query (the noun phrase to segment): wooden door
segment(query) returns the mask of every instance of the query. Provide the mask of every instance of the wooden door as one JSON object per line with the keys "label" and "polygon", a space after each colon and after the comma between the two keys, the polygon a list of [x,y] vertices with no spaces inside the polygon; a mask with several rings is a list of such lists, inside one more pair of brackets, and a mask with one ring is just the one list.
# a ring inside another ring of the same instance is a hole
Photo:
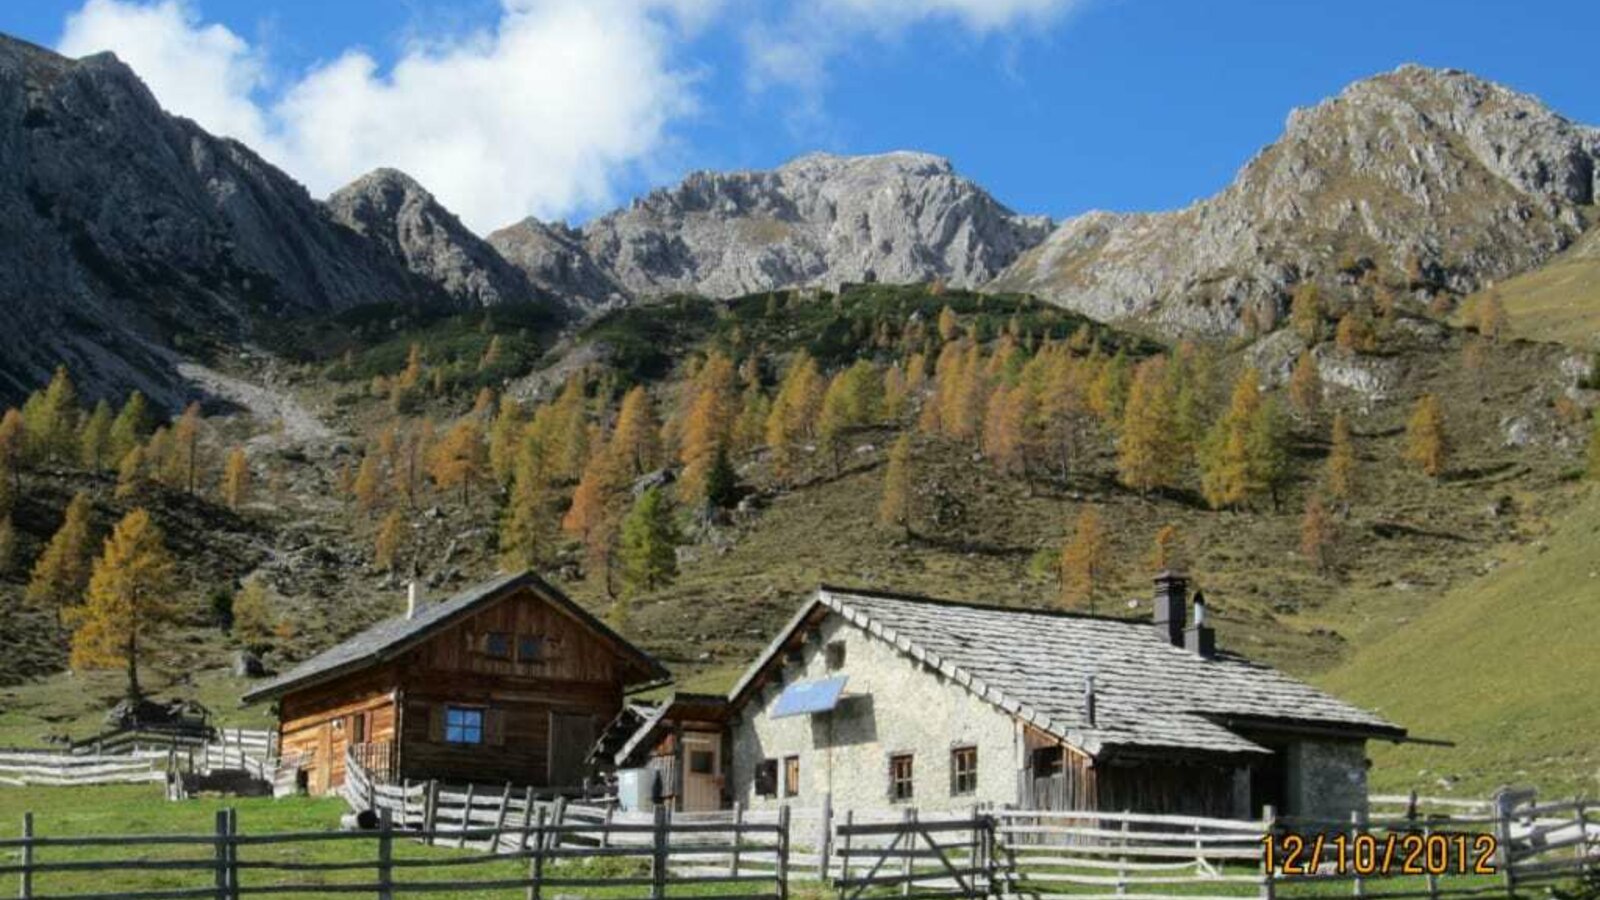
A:
{"label": "wooden door", "polygon": [[551,712],[550,728],[549,785],[558,788],[580,787],[588,773],[587,760],[596,740],[594,716],[586,714],[572,714]]}
{"label": "wooden door", "polygon": [[681,810],[686,811],[714,811],[720,809],[722,804],[722,790],[721,739],[719,734],[689,732],[682,735],[683,762],[682,797]]}

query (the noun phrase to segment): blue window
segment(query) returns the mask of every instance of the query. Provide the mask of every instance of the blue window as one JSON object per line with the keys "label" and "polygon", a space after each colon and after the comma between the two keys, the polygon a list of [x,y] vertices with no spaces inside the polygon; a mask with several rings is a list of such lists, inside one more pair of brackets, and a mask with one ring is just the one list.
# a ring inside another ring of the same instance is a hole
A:
{"label": "blue window", "polygon": [[479,745],[483,743],[484,710],[480,709],[453,707],[447,707],[445,723],[445,740],[450,743]]}

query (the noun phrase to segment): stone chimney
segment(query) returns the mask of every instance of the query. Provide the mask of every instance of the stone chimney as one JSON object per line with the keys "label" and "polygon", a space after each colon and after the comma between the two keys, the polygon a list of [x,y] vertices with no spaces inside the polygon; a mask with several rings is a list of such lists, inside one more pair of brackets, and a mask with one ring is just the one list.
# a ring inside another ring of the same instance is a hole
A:
{"label": "stone chimney", "polygon": [[1174,646],[1182,648],[1185,644],[1186,603],[1188,584],[1187,578],[1171,571],[1163,571],[1154,579],[1154,607],[1153,622],[1161,636]]}
{"label": "stone chimney", "polygon": [[1206,602],[1203,592],[1197,591],[1194,598],[1195,615],[1193,624],[1185,630],[1183,647],[1205,659],[1213,659],[1216,651],[1214,630],[1207,622],[1207,613]]}
{"label": "stone chimney", "polygon": [[410,580],[407,586],[407,596],[406,619],[409,620],[414,619],[416,615],[421,602],[420,591],[420,586],[416,580]]}

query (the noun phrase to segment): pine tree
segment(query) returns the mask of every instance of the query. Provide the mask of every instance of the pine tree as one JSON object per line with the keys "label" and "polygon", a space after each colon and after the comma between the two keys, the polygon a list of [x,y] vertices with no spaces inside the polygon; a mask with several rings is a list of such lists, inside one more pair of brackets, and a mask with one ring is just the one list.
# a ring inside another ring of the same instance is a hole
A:
{"label": "pine tree", "polygon": [[145,435],[150,427],[148,406],[145,397],[138,391],[132,391],[113,422],[108,442],[107,458],[122,461],[133,448],[142,444]]}
{"label": "pine tree", "polygon": [[243,447],[237,446],[230,451],[225,464],[222,488],[223,499],[230,509],[237,510],[249,502],[251,483],[251,474],[247,456]]}
{"label": "pine tree", "polygon": [[1423,396],[1418,402],[1407,424],[1405,454],[1406,460],[1415,463],[1430,477],[1437,477],[1444,471],[1450,449],[1444,416],[1438,398],[1430,393]]}
{"label": "pine tree", "polygon": [[230,633],[243,647],[257,652],[271,643],[277,622],[272,614],[268,589],[264,579],[254,578],[243,584],[234,597],[232,606],[233,620]]}
{"label": "pine tree", "polygon": [[1094,506],[1084,506],[1077,519],[1072,538],[1062,549],[1060,561],[1061,603],[1066,607],[1073,607],[1087,603],[1090,612],[1094,613],[1096,598],[1110,580],[1111,574],[1110,544],[1098,511]]}
{"label": "pine tree", "polygon": [[363,512],[369,512],[381,505],[384,499],[384,480],[378,453],[368,451],[363,457],[356,474],[352,488],[358,509]]}
{"label": "pine tree", "polygon": [[1323,318],[1322,301],[1320,291],[1314,283],[1307,281],[1300,284],[1293,293],[1290,313],[1291,323],[1295,330],[1308,345],[1313,345],[1320,341]]}
{"label": "pine tree", "polygon": [[109,404],[103,398],[96,405],[91,415],[85,419],[78,436],[78,460],[81,465],[93,472],[103,471],[108,461],[115,458],[110,455],[112,423],[113,419]]}
{"label": "pine tree", "polygon": [[666,499],[659,488],[651,487],[639,497],[623,522],[619,555],[624,594],[630,597],[671,584],[677,575],[676,548],[679,540]]}
{"label": "pine tree", "polygon": [[1156,533],[1153,540],[1150,564],[1152,571],[1159,573],[1165,571],[1182,571],[1186,563],[1182,545],[1181,535],[1176,525],[1168,524],[1161,527]]}
{"label": "pine tree", "polygon": [[715,453],[706,478],[705,499],[714,509],[730,509],[738,503],[740,495],[738,477],[727,452],[719,446]]}
{"label": "pine tree", "polygon": [[103,555],[94,564],[85,603],[69,612],[74,631],[71,643],[71,663],[74,668],[93,668],[126,665],[129,698],[136,699],[143,697],[139,681],[139,662],[146,645],[178,611],[170,596],[174,567],[160,531],[143,508],[127,513],[106,541]]}
{"label": "pine tree", "polygon": [[1300,531],[1300,552],[1318,572],[1325,573],[1332,569],[1332,552],[1335,539],[1335,525],[1324,506],[1321,497],[1315,492],[1311,492],[1307,498]]}
{"label": "pine tree", "polygon": [[145,484],[144,472],[146,467],[145,454],[143,447],[136,445],[123,455],[119,463],[115,496],[118,500],[136,496],[144,490]]}
{"label": "pine tree", "polygon": [[91,501],[86,493],[78,492],[67,505],[63,522],[35,563],[25,594],[26,601],[35,608],[50,611],[61,617],[64,611],[81,600],[89,575]]}
{"label": "pine tree", "polygon": [[1312,352],[1308,350],[1301,354],[1293,370],[1289,385],[1289,392],[1291,403],[1297,415],[1306,420],[1311,420],[1316,418],[1321,402],[1322,386],[1319,369]]}
{"label": "pine tree", "polygon": [[398,510],[393,510],[382,521],[375,539],[374,548],[374,565],[379,571],[392,572],[396,570],[396,558],[405,545],[409,530],[404,515]]}
{"label": "pine tree", "polygon": [[1347,502],[1352,498],[1355,488],[1355,470],[1356,464],[1352,436],[1343,411],[1336,413],[1331,432],[1331,446],[1327,464],[1326,487],[1330,497],[1341,502]]}
{"label": "pine tree", "polygon": [[886,467],[883,492],[878,511],[879,524],[885,527],[900,527],[908,537],[914,530],[914,512],[912,499],[913,469],[913,459],[911,435],[903,432],[891,449]]}
{"label": "pine tree", "polygon": [[629,478],[635,478],[654,469],[660,462],[659,423],[649,394],[643,386],[635,386],[624,396],[609,449]]}
{"label": "pine tree", "polygon": [[486,449],[483,441],[480,421],[474,418],[462,418],[434,447],[429,462],[429,473],[436,485],[447,490],[457,486],[461,487],[461,499],[463,507],[470,505],[470,487],[483,478],[486,466]]}
{"label": "pine tree", "polygon": [[1123,484],[1144,494],[1155,488],[1175,485],[1181,460],[1172,407],[1172,398],[1168,395],[1167,362],[1164,357],[1154,357],[1140,364],[1128,394],[1118,446],[1117,466],[1119,479]]}

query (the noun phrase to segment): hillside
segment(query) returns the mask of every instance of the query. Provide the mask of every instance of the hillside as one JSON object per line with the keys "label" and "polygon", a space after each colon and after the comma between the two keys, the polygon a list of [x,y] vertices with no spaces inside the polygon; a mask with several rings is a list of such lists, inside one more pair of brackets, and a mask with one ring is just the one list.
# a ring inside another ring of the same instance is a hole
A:
{"label": "hillside", "polygon": [[1600,228],[1591,228],[1572,246],[1543,266],[1500,282],[1470,297],[1462,306],[1468,310],[1492,293],[1498,297],[1515,321],[1518,334],[1530,339],[1560,342],[1582,349],[1593,350],[1600,346]]}

